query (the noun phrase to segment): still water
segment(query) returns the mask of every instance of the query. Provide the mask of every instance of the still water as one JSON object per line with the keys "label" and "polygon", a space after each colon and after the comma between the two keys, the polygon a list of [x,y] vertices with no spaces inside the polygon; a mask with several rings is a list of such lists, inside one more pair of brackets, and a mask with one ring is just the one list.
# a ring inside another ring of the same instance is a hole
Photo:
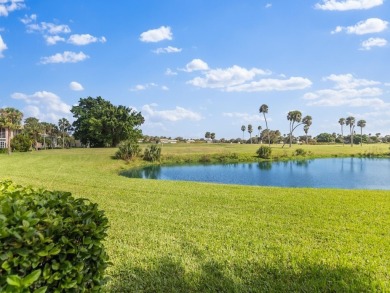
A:
{"label": "still water", "polygon": [[133,178],[159,179],[162,180],[178,180],[232,184],[266,186],[301,187],[330,188],[361,189],[381,189],[390,190],[390,159],[346,158],[331,158],[327,159],[318,159],[299,161],[271,162],[224,164],[192,165],[168,166],[156,166],[130,170],[126,171],[122,175]]}

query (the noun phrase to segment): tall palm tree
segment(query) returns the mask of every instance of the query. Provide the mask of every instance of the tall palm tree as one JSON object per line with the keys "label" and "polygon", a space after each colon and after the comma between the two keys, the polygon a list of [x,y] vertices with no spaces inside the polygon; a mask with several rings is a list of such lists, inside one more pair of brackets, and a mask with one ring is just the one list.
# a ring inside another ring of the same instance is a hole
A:
{"label": "tall palm tree", "polygon": [[259,112],[262,113],[263,113],[263,116],[266,124],[267,134],[268,132],[268,137],[269,147],[270,145],[270,136],[267,122],[266,115],[264,115],[268,113],[268,105],[264,104],[262,104],[259,109]]}
{"label": "tall palm tree", "polygon": [[16,130],[21,128],[21,122],[23,117],[23,113],[18,110],[14,108],[9,107],[5,107],[7,108],[0,109],[0,127],[7,129],[8,134],[6,137],[7,141],[6,142],[8,150],[8,154],[11,154],[11,131]]}
{"label": "tall palm tree", "polygon": [[304,128],[304,130],[306,138],[306,144],[308,144],[308,131],[310,127],[310,125],[305,125]]}
{"label": "tall palm tree", "polygon": [[30,137],[33,141],[33,145],[36,150],[38,150],[38,138],[40,134],[44,131],[43,126],[39,121],[40,120],[34,117],[29,117],[24,120],[24,130],[28,133]]}
{"label": "tall palm tree", "polygon": [[215,133],[211,133],[210,136],[211,139],[214,140],[216,135]]}
{"label": "tall palm tree", "polygon": [[345,122],[348,127],[349,124],[350,128],[350,137],[351,147],[353,147],[353,136],[355,124],[355,117],[351,116],[350,116],[346,118]]}
{"label": "tall palm tree", "polygon": [[306,135],[306,144],[308,144],[308,135],[307,137],[308,131],[309,129],[312,124],[312,117],[309,115],[305,116],[302,120],[303,125],[304,123],[304,131]]}
{"label": "tall palm tree", "polygon": [[58,122],[58,126],[61,131],[62,135],[62,148],[64,148],[64,141],[65,133],[66,133],[71,129],[71,125],[69,121],[65,118],[60,118]]}
{"label": "tall palm tree", "polygon": [[241,130],[243,133],[243,141],[244,139],[244,134],[246,129],[245,125],[243,125],[241,126]]}
{"label": "tall palm tree", "polygon": [[253,128],[251,124],[248,125],[248,130],[247,130],[250,135],[250,142],[252,145],[251,133],[253,132]]}
{"label": "tall palm tree", "polygon": [[343,127],[344,124],[345,126],[345,120],[347,119],[343,118],[340,118],[338,122],[341,126],[341,131],[343,143],[343,147],[345,143],[344,142]]}
{"label": "tall palm tree", "polygon": [[362,130],[366,125],[366,121],[364,120],[360,120],[357,122],[357,126],[361,128],[361,147],[362,145],[362,138],[363,140],[362,134]]}
{"label": "tall palm tree", "polygon": [[259,127],[257,128],[259,132],[259,133],[258,137],[260,141],[261,137],[261,133],[262,127],[261,126],[257,126]]}

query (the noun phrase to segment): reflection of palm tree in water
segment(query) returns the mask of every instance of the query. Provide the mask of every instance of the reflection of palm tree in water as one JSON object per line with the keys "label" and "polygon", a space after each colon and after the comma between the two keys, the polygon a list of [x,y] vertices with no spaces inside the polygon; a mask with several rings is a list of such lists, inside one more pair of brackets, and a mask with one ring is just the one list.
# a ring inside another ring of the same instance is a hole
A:
{"label": "reflection of palm tree in water", "polygon": [[143,173],[144,173],[144,177],[142,178],[151,179],[159,179],[161,172],[161,167],[159,166],[152,166],[144,168]]}

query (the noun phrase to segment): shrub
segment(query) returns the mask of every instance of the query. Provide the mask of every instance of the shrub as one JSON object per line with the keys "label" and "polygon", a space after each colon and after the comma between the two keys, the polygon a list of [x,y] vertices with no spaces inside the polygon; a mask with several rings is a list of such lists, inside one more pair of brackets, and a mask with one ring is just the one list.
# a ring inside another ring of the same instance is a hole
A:
{"label": "shrub", "polygon": [[272,148],[268,146],[261,146],[256,152],[259,157],[264,159],[268,159],[271,158],[272,150]]}
{"label": "shrub", "polygon": [[128,140],[121,142],[119,145],[119,149],[114,156],[118,159],[122,159],[128,161],[139,155],[141,151],[140,147],[137,141],[133,140]]}
{"label": "shrub", "polygon": [[11,145],[12,151],[22,152],[26,152],[30,150],[32,141],[31,140],[26,134],[17,134],[11,141]]}
{"label": "shrub", "polygon": [[108,265],[108,258],[102,242],[106,236],[108,221],[103,212],[98,210],[97,204],[92,203],[85,199],[74,199],[69,192],[53,192],[22,187],[14,184],[10,181],[0,181],[0,292],[57,292],[70,291],[74,292],[99,291],[104,282],[104,271]]}
{"label": "shrub", "polygon": [[151,161],[154,162],[160,160],[161,156],[161,147],[160,147],[156,145],[151,145],[151,146],[145,149],[143,158],[147,161]]}
{"label": "shrub", "polygon": [[299,156],[304,156],[308,153],[302,148],[299,148],[295,150],[294,155]]}

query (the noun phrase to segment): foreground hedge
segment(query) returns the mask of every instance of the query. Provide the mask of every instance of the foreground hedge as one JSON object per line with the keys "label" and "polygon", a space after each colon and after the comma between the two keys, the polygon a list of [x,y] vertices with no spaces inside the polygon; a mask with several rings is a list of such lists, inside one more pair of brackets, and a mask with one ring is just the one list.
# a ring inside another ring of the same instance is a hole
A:
{"label": "foreground hedge", "polygon": [[93,291],[99,291],[104,283],[104,271],[108,264],[108,258],[102,242],[106,236],[108,221],[103,211],[99,211],[97,205],[92,203],[85,199],[76,199],[66,192],[54,192],[23,187],[14,184],[10,181],[0,181],[0,292],[51,292],[70,291],[74,292]]}

